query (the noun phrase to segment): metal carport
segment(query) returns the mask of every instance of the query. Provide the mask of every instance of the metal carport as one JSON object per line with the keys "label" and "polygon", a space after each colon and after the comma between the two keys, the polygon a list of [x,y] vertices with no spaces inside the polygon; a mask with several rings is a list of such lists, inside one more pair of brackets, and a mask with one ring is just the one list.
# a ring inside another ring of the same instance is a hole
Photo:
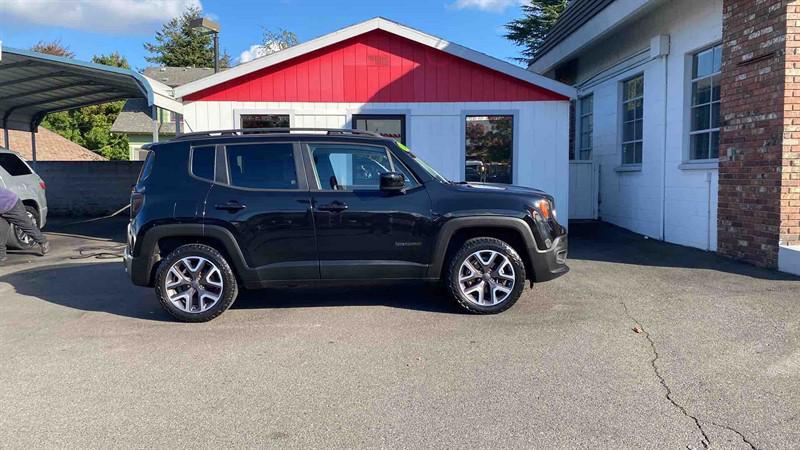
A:
{"label": "metal carport", "polygon": [[182,105],[171,97],[171,93],[167,87],[132,70],[113,67],[17,49],[5,48],[0,44],[0,126],[4,131],[5,143],[9,142],[8,129],[31,131],[33,160],[36,160],[35,132],[43,119],[49,113],[125,99],[140,98],[146,99],[151,108],[159,106],[182,114]]}

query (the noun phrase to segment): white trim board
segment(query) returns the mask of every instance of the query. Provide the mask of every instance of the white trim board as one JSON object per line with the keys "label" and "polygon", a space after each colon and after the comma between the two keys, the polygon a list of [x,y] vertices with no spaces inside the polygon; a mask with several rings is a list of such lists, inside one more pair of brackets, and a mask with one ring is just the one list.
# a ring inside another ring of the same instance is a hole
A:
{"label": "white trim board", "polygon": [[193,82],[174,88],[175,96],[180,98],[283,62],[354,37],[379,29],[475,63],[573,99],[576,95],[575,89],[569,86],[512,64],[386,19],[381,17],[377,17],[272,54],[271,54]]}

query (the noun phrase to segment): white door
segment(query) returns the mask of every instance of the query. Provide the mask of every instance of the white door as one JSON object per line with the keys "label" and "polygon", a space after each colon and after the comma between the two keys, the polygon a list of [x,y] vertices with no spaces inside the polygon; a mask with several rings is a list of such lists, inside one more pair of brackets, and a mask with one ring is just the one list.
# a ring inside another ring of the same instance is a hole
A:
{"label": "white door", "polygon": [[598,166],[592,160],[573,160],[569,162],[569,219],[574,220],[589,219],[593,220],[597,218],[597,206]]}

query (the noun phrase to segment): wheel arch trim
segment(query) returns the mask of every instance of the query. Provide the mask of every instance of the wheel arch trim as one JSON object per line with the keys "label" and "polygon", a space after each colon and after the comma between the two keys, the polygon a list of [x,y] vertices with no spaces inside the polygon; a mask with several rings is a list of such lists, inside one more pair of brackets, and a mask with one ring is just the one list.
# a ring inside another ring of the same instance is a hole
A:
{"label": "wheel arch trim", "polygon": [[230,262],[235,268],[238,273],[243,274],[251,271],[232,233],[228,230],[220,226],[197,224],[164,224],[155,226],[146,231],[137,253],[142,257],[146,257],[148,264],[147,270],[148,276],[152,279],[153,268],[158,260],[155,250],[158,242],[166,238],[209,238],[219,241],[224,248],[219,250],[224,250],[231,260]]}
{"label": "wheel arch trim", "polygon": [[450,219],[441,228],[434,248],[434,252],[428,272],[428,278],[439,278],[442,272],[448,247],[454,235],[459,231],[472,228],[483,228],[487,227],[508,229],[517,232],[525,243],[527,255],[532,264],[535,262],[536,244],[533,232],[524,220],[512,217],[491,216],[487,217],[466,217]]}

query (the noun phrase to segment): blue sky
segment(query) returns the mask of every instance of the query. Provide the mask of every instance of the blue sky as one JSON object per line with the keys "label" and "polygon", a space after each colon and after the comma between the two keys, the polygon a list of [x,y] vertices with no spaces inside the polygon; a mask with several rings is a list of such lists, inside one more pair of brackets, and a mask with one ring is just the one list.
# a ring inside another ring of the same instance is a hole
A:
{"label": "blue sky", "polygon": [[505,60],[518,56],[520,50],[503,37],[503,24],[521,15],[520,6],[521,0],[228,0],[0,0],[0,39],[5,47],[28,48],[37,42],[57,39],[68,46],[83,61],[95,54],[117,51],[126,56],[133,67],[139,69],[147,66],[143,42],[150,41],[161,24],[190,4],[199,4],[206,13],[221,24],[221,46],[235,59],[261,41],[262,27],[286,29],[295,32],[301,42],[376,16],[383,16],[423,31]]}

